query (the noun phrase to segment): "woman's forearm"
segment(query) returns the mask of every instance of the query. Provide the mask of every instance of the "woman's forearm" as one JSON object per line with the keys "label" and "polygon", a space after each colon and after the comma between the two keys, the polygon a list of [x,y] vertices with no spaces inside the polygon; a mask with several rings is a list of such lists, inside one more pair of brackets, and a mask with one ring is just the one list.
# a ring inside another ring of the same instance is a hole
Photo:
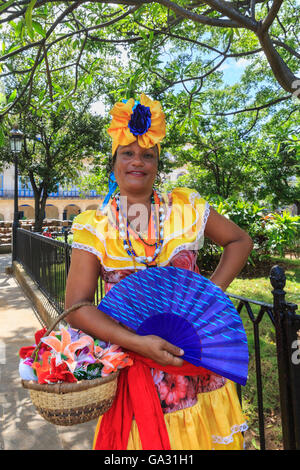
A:
{"label": "woman's forearm", "polygon": [[141,340],[141,337],[133,332],[125,328],[103,312],[92,306],[82,307],[68,316],[67,320],[72,328],[79,329],[83,331],[87,334],[95,338],[118,345],[124,348],[132,351],[139,352]]}
{"label": "woman's forearm", "polygon": [[217,267],[214,272],[210,278],[210,280],[220,287],[224,292],[234,279],[240,272],[246,263],[249,255],[253,247],[253,243],[250,237],[246,236],[239,240],[232,242],[225,246],[219,263]]}
{"label": "woman's forearm", "polygon": [[68,316],[67,319],[72,327],[80,329],[91,336],[120,346],[125,349],[132,351],[146,357],[150,358],[160,364],[165,365],[182,366],[183,362],[181,357],[184,352],[178,347],[155,335],[140,336],[129,330],[128,330],[92,305],[91,307],[83,307]]}
{"label": "woman's forearm", "polygon": [[[95,338],[118,345],[125,349],[132,351],[141,355],[152,359],[160,364],[167,365],[181,366],[183,362],[181,357],[183,353],[180,348],[171,344],[167,341],[154,335],[141,336],[123,326],[101,311],[95,306],[83,306],[68,314],[66,321],[74,328],[81,330]],[[96,257],[92,254],[75,248],[72,254],[72,258],[66,286],[65,307],[67,309],[74,305],[84,302],[93,303],[99,275],[99,263]]]}

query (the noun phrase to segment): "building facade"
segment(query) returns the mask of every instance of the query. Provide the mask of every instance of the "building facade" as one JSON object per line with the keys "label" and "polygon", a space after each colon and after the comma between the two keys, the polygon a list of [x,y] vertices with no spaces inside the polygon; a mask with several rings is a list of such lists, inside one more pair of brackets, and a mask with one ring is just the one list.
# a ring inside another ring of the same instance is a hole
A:
{"label": "building facade", "polygon": [[[68,220],[72,220],[75,216],[84,211],[90,209],[97,209],[103,200],[103,196],[92,190],[83,196],[79,189],[75,186],[70,188],[63,188],[58,186],[56,191],[51,193],[48,197],[45,210],[45,219]],[[0,174],[0,221],[12,222],[14,214],[14,166],[5,167]],[[31,185],[29,181],[25,182],[19,176],[18,187],[18,201],[19,215],[20,219],[34,220],[34,194]],[[184,168],[179,168],[173,170],[168,176],[168,180],[173,183],[181,176],[185,174],[187,170]]]}
{"label": "building facade", "polygon": [[[89,209],[96,209],[99,205],[103,197],[94,191],[90,191],[83,196],[77,187],[65,188],[58,186],[56,191],[50,194],[47,200],[45,211],[45,219],[70,220],[79,213]],[[14,214],[14,166],[12,165],[3,169],[0,175],[0,221],[12,222]],[[18,186],[18,201],[19,215],[20,219],[34,219],[34,194],[30,182],[23,183],[19,177]]]}

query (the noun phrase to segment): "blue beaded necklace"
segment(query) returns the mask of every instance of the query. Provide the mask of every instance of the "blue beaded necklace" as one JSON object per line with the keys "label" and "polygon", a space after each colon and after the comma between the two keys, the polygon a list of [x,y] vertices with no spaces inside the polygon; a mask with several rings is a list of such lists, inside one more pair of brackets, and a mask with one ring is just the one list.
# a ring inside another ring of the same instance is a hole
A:
{"label": "blue beaded necklace", "polygon": [[[133,258],[137,262],[143,264],[149,268],[149,264],[154,262],[160,253],[162,248],[163,242],[163,229],[165,216],[161,201],[161,197],[156,193],[159,200],[159,227],[158,229],[157,218],[155,212],[155,208],[152,214],[155,230],[155,251],[153,257],[146,257],[138,256],[135,251],[132,245],[129,234],[129,224],[127,219],[126,230],[125,232],[125,228],[124,219],[125,219],[121,205],[119,193],[115,196],[118,214],[119,214],[119,227],[120,235],[123,240],[123,246],[128,255]],[[151,196],[151,207],[155,206],[154,191]],[[143,242],[144,240],[138,235]]]}

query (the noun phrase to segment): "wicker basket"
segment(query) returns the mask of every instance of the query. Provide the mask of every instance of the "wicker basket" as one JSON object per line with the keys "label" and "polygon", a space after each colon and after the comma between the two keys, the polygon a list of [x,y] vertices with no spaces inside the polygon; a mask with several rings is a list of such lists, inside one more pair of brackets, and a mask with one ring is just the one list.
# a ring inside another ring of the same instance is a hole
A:
{"label": "wicker basket", "polygon": [[[106,377],[89,380],[84,380],[73,383],[45,384],[39,384],[34,381],[22,380],[23,387],[29,390],[31,400],[40,415],[45,419],[55,425],[69,426],[86,422],[97,418],[106,412],[111,406],[116,393],[117,385],[118,371]],[[87,302],[75,305],[62,313],[47,331],[44,336],[48,335],[64,317],[73,311],[83,306],[95,305]],[[41,340],[33,352],[32,357],[34,356],[41,346]]]}

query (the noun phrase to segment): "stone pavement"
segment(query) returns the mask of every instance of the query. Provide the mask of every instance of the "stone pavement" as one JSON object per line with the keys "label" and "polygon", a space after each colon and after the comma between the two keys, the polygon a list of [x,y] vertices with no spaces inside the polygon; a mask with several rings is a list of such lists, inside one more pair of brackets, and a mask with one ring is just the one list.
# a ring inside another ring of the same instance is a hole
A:
{"label": "stone pavement", "polygon": [[92,446],[93,435],[96,424],[96,420],[84,424],[68,427],[52,425],[43,419],[36,411],[30,400],[28,391],[23,388],[20,381],[18,370],[19,359],[18,352],[22,346],[28,346],[34,344],[34,332],[42,327],[35,314],[30,302],[25,295],[13,276],[6,274],[5,268],[11,265],[11,254],[0,254],[0,450],[90,450]]}

